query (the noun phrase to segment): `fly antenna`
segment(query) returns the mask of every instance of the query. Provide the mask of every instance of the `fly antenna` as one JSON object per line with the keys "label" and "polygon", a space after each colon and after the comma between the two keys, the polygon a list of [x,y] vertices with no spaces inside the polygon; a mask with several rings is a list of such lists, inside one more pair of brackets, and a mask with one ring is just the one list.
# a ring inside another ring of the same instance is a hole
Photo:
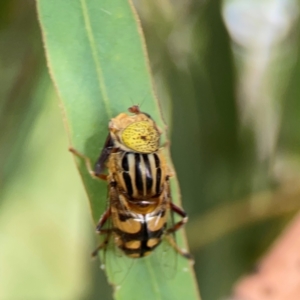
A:
{"label": "fly antenna", "polygon": [[139,104],[140,108],[143,104],[146,98],[147,94],[148,93],[145,93],[142,99],[142,102]]}
{"label": "fly antenna", "polygon": [[141,103],[137,104],[133,104],[133,101],[131,97],[130,97],[132,105],[128,110],[128,111],[132,113],[137,114],[141,113],[140,107],[141,107],[145,100],[146,99],[147,93],[144,94],[146,95],[144,95]]}
{"label": "fly antenna", "polygon": [[129,96],[132,107],[133,106],[135,105],[133,99]]}

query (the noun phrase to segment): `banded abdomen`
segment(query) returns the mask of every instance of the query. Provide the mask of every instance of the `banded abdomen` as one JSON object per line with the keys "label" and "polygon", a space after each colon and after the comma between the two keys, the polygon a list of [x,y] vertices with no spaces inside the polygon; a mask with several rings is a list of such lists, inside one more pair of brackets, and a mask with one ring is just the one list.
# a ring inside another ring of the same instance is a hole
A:
{"label": "banded abdomen", "polygon": [[108,165],[114,179],[117,182],[118,188],[122,190],[130,200],[149,199],[154,197],[158,197],[161,193],[163,185],[166,179],[167,171],[167,166],[163,156],[159,151],[147,154],[119,151],[121,152],[112,153],[109,158]]}
{"label": "banded abdomen", "polygon": [[149,255],[160,243],[166,227],[167,210],[163,207],[149,214],[136,214],[129,211],[122,211],[113,206],[111,207],[112,213],[112,217],[114,240],[115,244],[128,256],[132,258],[140,258]]}

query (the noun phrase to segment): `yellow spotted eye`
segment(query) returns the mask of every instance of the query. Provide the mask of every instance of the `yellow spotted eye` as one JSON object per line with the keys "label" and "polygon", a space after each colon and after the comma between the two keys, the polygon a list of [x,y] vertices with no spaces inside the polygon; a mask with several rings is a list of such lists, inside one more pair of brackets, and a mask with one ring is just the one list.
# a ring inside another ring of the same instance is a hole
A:
{"label": "yellow spotted eye", "polygon": [[157,151],[159,144],[159,133],[153,125],[147,121],[139,121],[141,122],[136,122],[126,127],[123,131],[121,136],[123,144],[134,151],[144,153],[149,153]]}

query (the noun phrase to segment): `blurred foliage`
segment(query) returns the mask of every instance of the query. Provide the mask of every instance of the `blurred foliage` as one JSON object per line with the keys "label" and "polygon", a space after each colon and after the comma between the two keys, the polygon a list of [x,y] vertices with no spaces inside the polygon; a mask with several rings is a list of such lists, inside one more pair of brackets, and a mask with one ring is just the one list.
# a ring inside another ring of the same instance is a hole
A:
{"label": "blurred foliage", "polygon": [[[298,206],[282,193],[275,202],[272,196],[286,182],[299,177],[300,116],[298,79],[300,72],[299,5],[294,1],[174,1],[136,1],[142,22],[157,90],[169,128],[173,159],[180,182],[184,207],[191,216],[187,229],[196,263],[195,267],[203,300],[217,300],[228,295],[237,278],[252,268],[256,261],[264,252],[296,210]],[[98,268],[98,262],[90,263],[89,251],[94,248],[94,237],[86,199],[69,153],[56,98],[47,75],[42,45],[33,1],[3,0],[0,4],[0,123],[1,127],[0,142],[0,204],[0,300],[27,299],[110,299],[110,290]],[[225,223],[233,224],[221,234],[205,242],[206,232],[213,232]],[[273,212],[274,205],[286,204],[290,209]],[[258,22],[250,12],[257,9],[261,12]],[[244,217],[244,222],[238,226],[233,225]],[[254,218],[262,214],[263,218]]]}
{"label": "blurred foliage", "polygon": [[[0,95],[1,99],[0,108],[0,123],[1,129],[0,142],[1,146],[0,151],[0,165],[1,163],[0,183],[3,191],[5,181],[14,173],[21,157],[17,153],[17,149],[22,147],[31,128],[33,119],[36,117],[44,102],[38,100],[35,103],[32,99],[32,94],[43,69],[43,54],[41,50],[41,42],[38,38],[39,34],[34,8],[34,2],[30,1],[2,1],[0,9],[1,13],[0,24],[0,58],[1,56],[0,66],[1,70],[0,74],[1,86]],[[29,33],[32,38],[27,38]]]}

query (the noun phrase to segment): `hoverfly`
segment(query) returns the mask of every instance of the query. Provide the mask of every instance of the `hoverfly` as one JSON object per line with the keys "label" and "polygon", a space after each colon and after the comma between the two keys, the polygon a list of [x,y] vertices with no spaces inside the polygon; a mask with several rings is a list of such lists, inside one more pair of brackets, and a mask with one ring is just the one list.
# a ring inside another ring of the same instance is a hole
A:
{"label": "hoverfly", "polygon": [[[161,132],[149,114],[140,111],[139,106],[135,105],[127,109],[132,115],[122,113],[109,121],[109,133],[93,171],[89,158],[70,147],[71,152],[85,160],[88,170],[93,177],[108,181],[108,195],[109,203],[108,208],[101,217],[96,228],[96,232],[101,235],[105,235],[105,239],[91,255],[95,257],[100,249],[105,250],[111,237],[113,237],[114,244],[127,256],[131,258],[139,258],[149,255],[161,242],[164,237],[178,253],[191,260],[190,254],[178,247],[172,235],[187,222],[187,213],[172,202],[169,179],[171,174],[159,144]],[[167,219],[174,213],[180,216],[181,220],[169,227],[167,225]],[[113,224],[109,229],[105,226],[109,220]],[[107,167],[108,175],[104,174]]]}

